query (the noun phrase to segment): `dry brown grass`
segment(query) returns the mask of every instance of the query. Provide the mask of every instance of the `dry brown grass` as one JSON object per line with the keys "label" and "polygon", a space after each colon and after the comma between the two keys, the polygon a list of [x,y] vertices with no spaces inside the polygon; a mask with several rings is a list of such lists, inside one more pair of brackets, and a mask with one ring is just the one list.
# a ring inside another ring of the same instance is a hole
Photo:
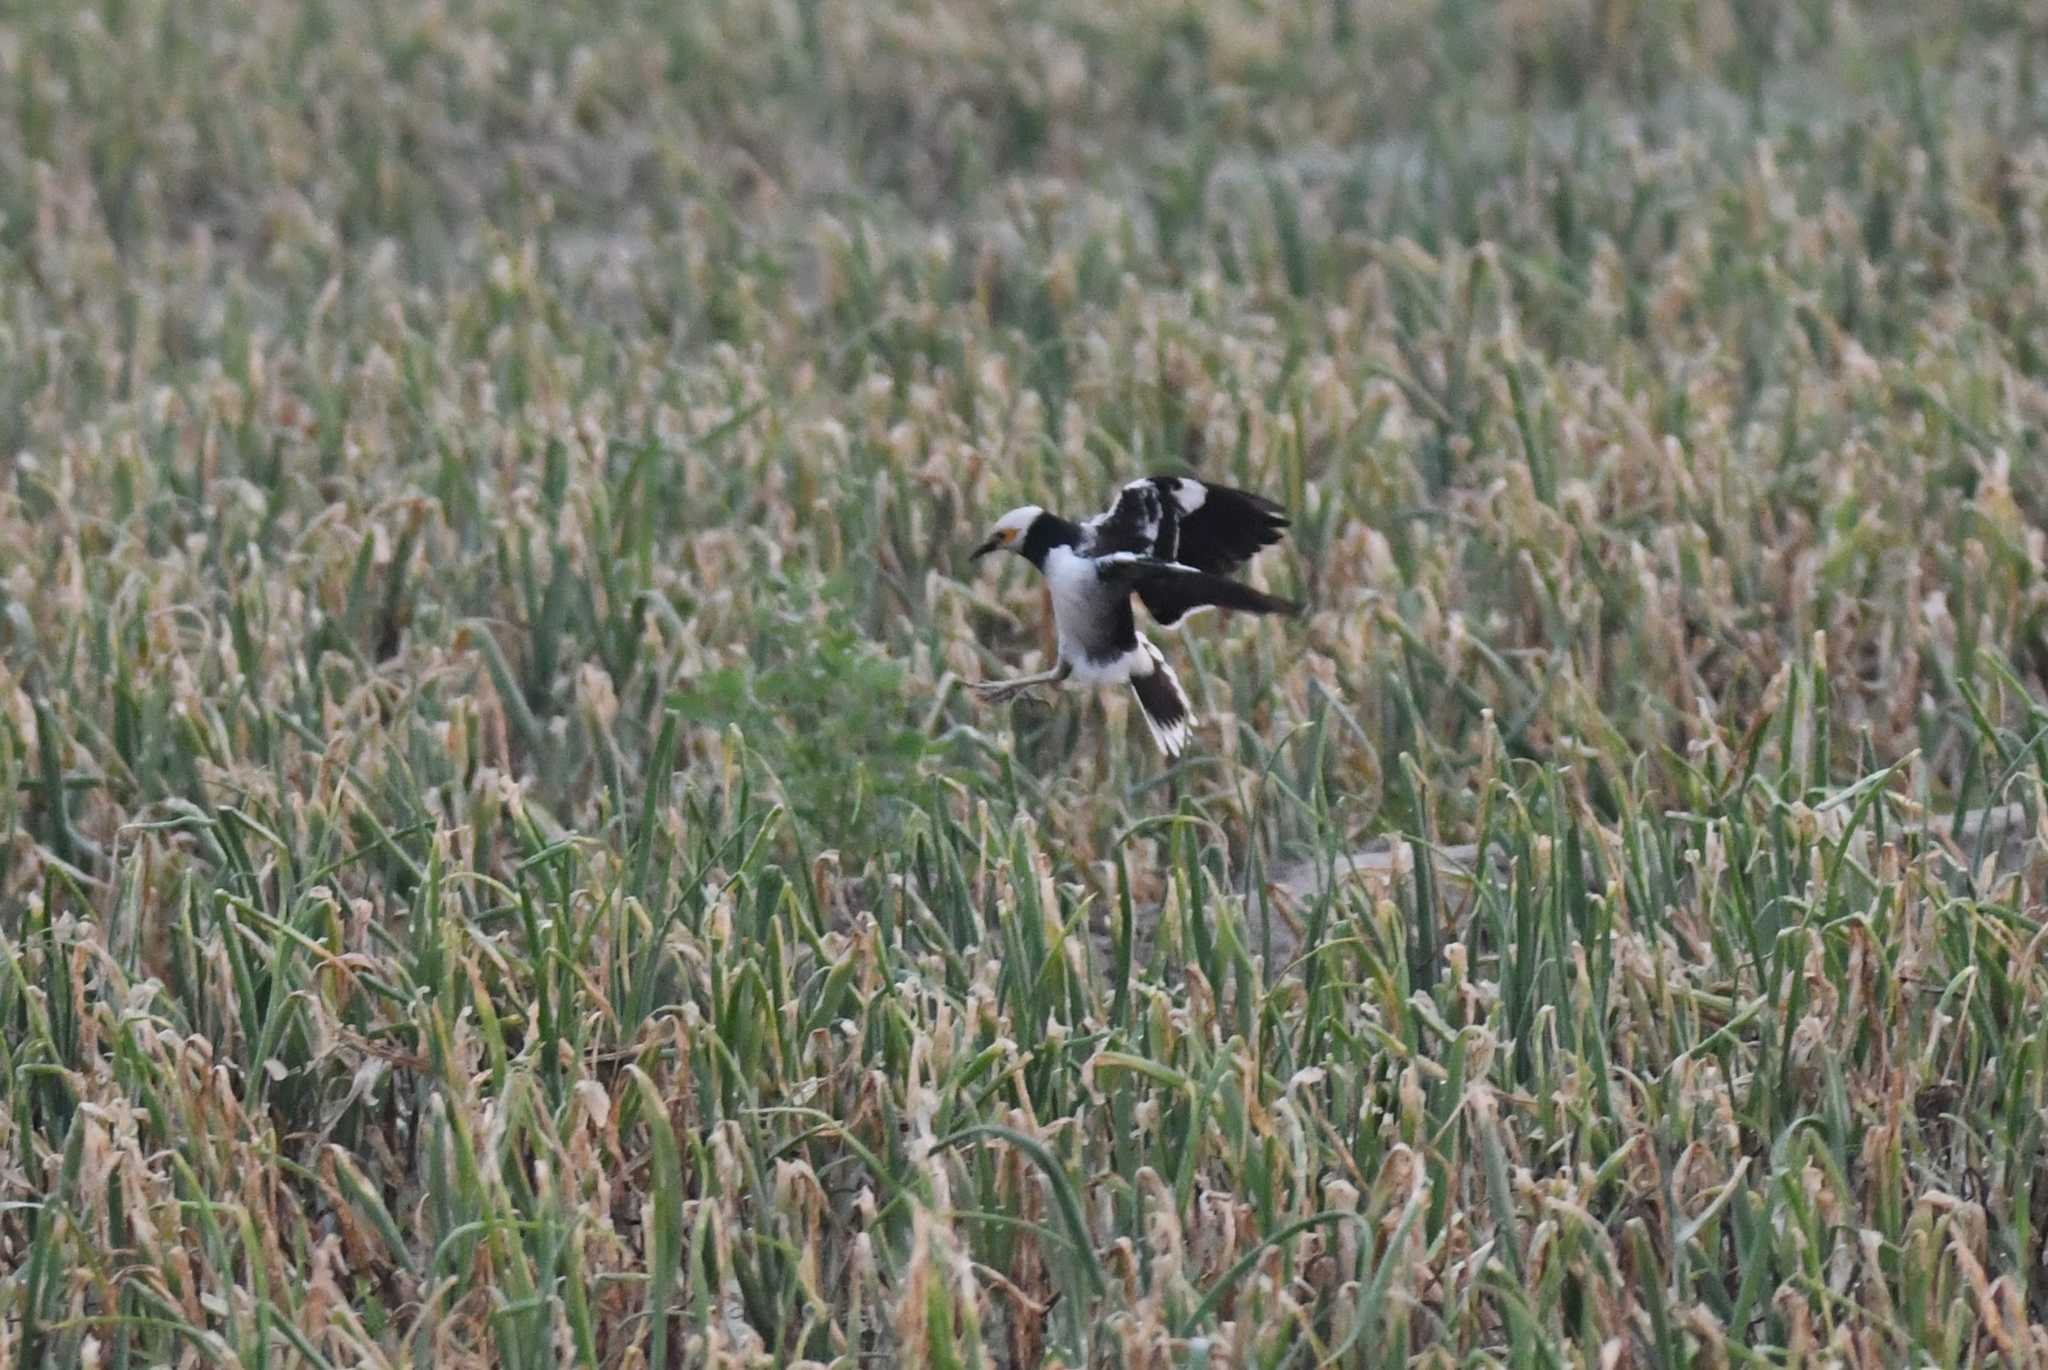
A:
{"label": "dry brown grass", "polygon": [[[2038,17],[1984,0],[1933,21],[1899,5],[1446,4],[291,4],[121,0],[0,11],[0,817],[0,1363],[128,1365],[2029,1363],[2048,1349],[2041,1229],[2043,784],[2048,778],[2048,114]],[[1293,541],[1255,574],[1313,605],[1300,625],[1207,622],[1174,645],[1206,722],[1192,758],[1163,773],[1121,698],[979,710],[954,685],[1043,660],[1038,587],[963,561],[988,516],[1022,500],[1083,511],[1136,471],[1186,465],[1274,493],[1296,516]],[[1369,839],[1472,846],[1499,880],[1459,883],[1419,858],[1389,885],[1267,881]],[[1990,803],[2019,816],[2006,863],[1941,830]]]}

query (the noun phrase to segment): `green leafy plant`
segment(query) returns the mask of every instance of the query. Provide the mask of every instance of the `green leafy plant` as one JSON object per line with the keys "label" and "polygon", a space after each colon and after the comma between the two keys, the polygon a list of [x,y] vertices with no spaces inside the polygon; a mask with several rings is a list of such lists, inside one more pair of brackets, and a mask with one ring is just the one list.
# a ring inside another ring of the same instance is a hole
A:
{"label": "green leafy plant", "polygon": [[671,705],[690,723],[737,730],[750,766],[789,807],[806,844],[845,848],[850,857],[870,853],[900,837],[906,806],[924,790],[923,763],[935,752],[919,717],[929,713],[901,661],[856,626],[851,589],[844,578],[778,579],[748,637],[744,662],[707,671],[672,694]]}

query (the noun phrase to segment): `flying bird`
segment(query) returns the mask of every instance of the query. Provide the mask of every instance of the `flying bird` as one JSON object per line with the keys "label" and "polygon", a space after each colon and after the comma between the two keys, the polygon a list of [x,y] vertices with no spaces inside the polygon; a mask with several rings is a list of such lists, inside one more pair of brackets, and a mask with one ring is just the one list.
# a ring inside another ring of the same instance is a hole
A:
{"label": "flying bird", "polygon": [[1137,630],[1134,597],[1161,627],[1177,628],[1192,614],[1211,607],[1265,614],[1297,614],[1301,605],[1253,589],[1228,575],[1259,551],[1280,541],[1289,523],[1278,504],[1258,494],[1194,478],[1154,475],[1124,485],[1110,509],[1078,524],[1032,504],[1013,509],[997,521],[989,537],[970,554],[975,560],[995,550],[1016,553],[1041,571],[1049,588],[1058,644],[1055,668],[1042,674],[969,686],[994,703],[1039,686],[1072,680],[1089,685],[1130,684],[1153,739],[1168,758],[1177,758],[1190,740],[1193,712],[1186,694],[1161,650]]}

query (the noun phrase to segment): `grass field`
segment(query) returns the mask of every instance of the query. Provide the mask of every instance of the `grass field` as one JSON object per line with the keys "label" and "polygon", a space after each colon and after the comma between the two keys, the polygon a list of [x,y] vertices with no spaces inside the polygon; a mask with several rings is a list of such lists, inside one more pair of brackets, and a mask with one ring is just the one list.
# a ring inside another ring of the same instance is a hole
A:
{"label": "grass field", "polygon": [[[30,1366],[2039,1365],[2048,1346],[2048,23],[2034,0],[1374,0],[104,0],[0,1],[0,1365]],[[1188,469],[1272,493],[1296,524],[1254,579],[1311,605],[1298,622],[1205,619],[1171,645],[1205,722],[1170,770],[1120,694],[980,707],[959,685],[1048,662],[1037,580],[964,554],[1015,503],[1087,512],[1141,471]],[[1379,838],[1401,855],[1387,879],[1333,879],[1339,855]],[[1471,844],[1477,877],[1429,854]]]}

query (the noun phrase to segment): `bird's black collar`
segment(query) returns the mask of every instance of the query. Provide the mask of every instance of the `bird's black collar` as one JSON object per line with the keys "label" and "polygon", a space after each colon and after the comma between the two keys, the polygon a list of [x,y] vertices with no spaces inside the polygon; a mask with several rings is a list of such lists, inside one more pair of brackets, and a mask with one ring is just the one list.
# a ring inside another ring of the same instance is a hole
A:
{"label": "bird's black collar", "polygon": [[1018,552],[1042,572],[1048,553],[1056,547],[1077,545],[1082,531],[1077,524],[1052,513],[1041,513],[1030,525]]}

